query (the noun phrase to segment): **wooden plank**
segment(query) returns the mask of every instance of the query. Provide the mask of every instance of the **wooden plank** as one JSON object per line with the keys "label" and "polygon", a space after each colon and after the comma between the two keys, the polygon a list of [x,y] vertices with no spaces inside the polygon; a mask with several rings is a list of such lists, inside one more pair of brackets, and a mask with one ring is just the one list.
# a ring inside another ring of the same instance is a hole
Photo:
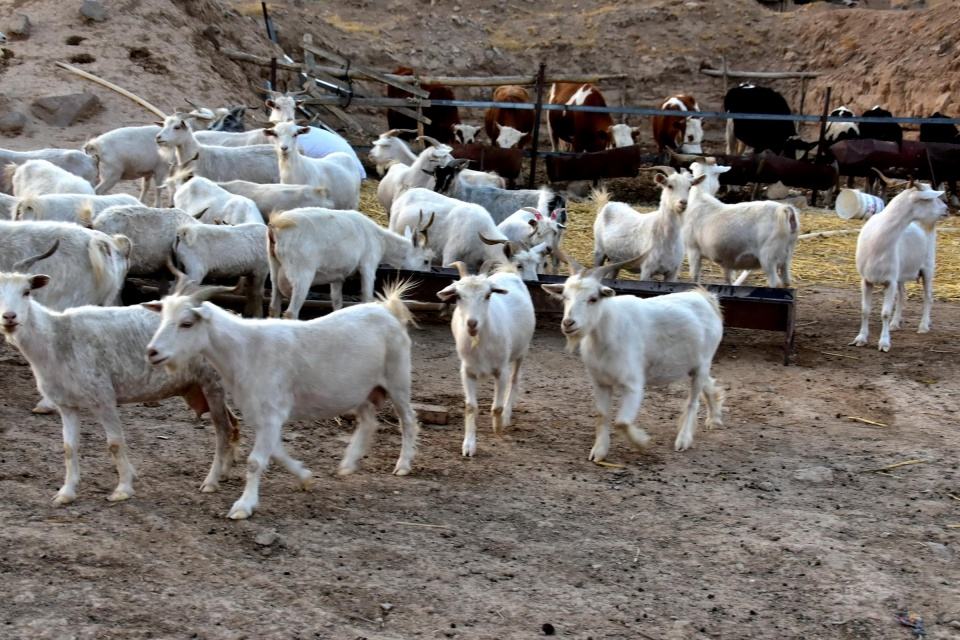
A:
{"label": "wooden plank", "polygon": [[397,80],[386,75],[352,63],[341,56],[325,49],[316,46],[311,43],[304,41],[303,46],[304,50],[307,51],[341,65],[352,72],[400,89],[420,98],[425,98],[429,97],[429,93],[418,86],[405,82]]}
{"label": "wooden plank", "polygon": [[712,77],[728,78],[729,77],[747,79],[803,79],[816,78],[821,76],[822,72],[762,72],[740,71],[729,69],[714,69],[707,68],[699,70],[703,74]]}
{"label": "wooden plank", "polygon": [[[414,108],[419,104],[425,107],[433,106],[430,100],[421,100],[417,98],[361,97],[356,96],[349,100],[352,105],[363,106],[386,107],[401,107]],[[344,96],[322,95],[317,95],[302,101],[306,104],[338,104],[349,99]]]}
{"label": "wooden plank", "polygon": [[421,422],[429,424],[440,425],[447,425],[449,421],[449,408],[437,405],[418,403],[413,402],[411,406],[414,411]]}

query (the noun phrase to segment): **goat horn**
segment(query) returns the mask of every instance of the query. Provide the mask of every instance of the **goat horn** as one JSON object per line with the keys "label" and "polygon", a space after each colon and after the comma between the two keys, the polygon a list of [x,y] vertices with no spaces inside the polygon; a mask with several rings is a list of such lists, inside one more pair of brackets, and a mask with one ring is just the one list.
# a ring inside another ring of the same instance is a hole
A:
{"label": "goat horn", "polygon": [[439,146],[442,144],[434,138],[430,136],[423,135],[416,138],[417,141],[424,141],[428,142],[432,146]]}
{"label": "goat horn", "polygon": [[191,100],[187,98],[184,98],[184,101],[189,105],[195,109],[199,109],[202,107],[200,107],[195,103]]}
{"label": "goat horn", "polygon": [[597,267],[592,272],[596,275],[597,279],[602,280],[614,274],[621,269],[627,266],[641,261],[646,257],[647,253],[645,253],[630,259]]}
{"label": "goat horn", "polygon": [[[688,164],[693,162],[702,161],[702,157],[689,154],[679,153],[667,146],[666,150],[669,156],[677,162],[680,163],[686,163]],[[654,166],[650,169],[656,168]]]}
{"label": "goat horn", "polygon": [[208,300],[215,295],[223,293],[235,293],[240,285],[232,286],[215,286],[208,286],[198,287],[197,290],[190,294],[190,298],[196,303],[200,303]]}
{"label": "goat horn", "polygon": [[209,206],[192,215],[194,216],[193,217],[198,220],[202,218],[204,214],[208,211],[210,207]]}
{"label": "goat horn", "polygon": [[187,275],[176,267],[171,256],[168,256],[166,260],[166,267],[176,278],[172,295],[179,295],[183,294],[187,287],[191,282]]}
{"label": "goat horn", "polygon": [[579,274],[584,271],[584,267],[580,264],[571,256],[567,254],[564,250],[557,246],[555,252],[558,258],[569,266],[573,274]]}
{"label": "goat horn", "polygon": [[[420,227],[421,234],[428,231],[435,221],[435,212],[431,212],[430,217],[426,225]],[[422,210],[420,214],[421,216],[421,222],[422,220]]]}
{"label": "goat horn", "polygon": [[657,165],[650,168],[650,169],[658,172],[663,173],[668,176],[674,175],[677,171],[672,167],[664,165]]}
{"label": "goat horn", "polygon": [[478,232],[479,238],[480,236],[481,241],[488,245],[507,244],[510,242],[505,239],[490,239],[484,236],[482,232]]}
{"label": "goat horn", "polygon": [[446,266],[451,267],[456,269],[461,279],[468,277],[470,275],[468,271],[465,263],[461,261],[456,261]]}
{"label": "goat horn", "polygon": [[880,170],[875,167],[870,168],[876,173],[884,184],[888,186],[893,186],[897,183],[893,179],[889,178],[883,174]]}
{"label": "goat horn", "polygon": [[13,271],[22,271],[30,268],[37,262],[51,256],[58,248],[60,244],[60,239],[58,238],[48,250],[40,254],[26,258],[14,264],[12,268]]}

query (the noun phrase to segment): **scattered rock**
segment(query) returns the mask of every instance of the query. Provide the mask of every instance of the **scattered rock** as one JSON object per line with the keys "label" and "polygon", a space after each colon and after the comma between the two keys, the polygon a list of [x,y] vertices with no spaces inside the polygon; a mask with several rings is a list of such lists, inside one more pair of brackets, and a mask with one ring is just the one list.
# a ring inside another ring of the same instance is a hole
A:
{"label": "scattered rock", "polygon": [[95,94],[83,92],[79,93],[42,97],[33,101],[31,108],[33,115],[50,125],[62,127],[69,126],[82,119],[91,116],[103,108],[100,101]]}
{"label": "scattered rock", "polygon": [[276,531],[270,530],[266,530],[259,533],[255,538],[255,543],[261,546],[271,546],[279,540],[279,535]]}
{"label": "scattered rock", "polygon": [[550,623],[544,623],[542,626],[542,631],[545,636],[551,636],[555,635],[555,627]]}
{"label": "scattered rock", "polygon": [[106,20],[107,16],[107,11],[105,6],[97,0],[84,0],[80,8],[81,15],[87,20],[95,22],[101,22]]}
{"label": "scattered rock", "polygon": [[30,36],[32,24],[29,18],[26,14],[15,14],[8,22],[5,30],[8,37],[15,39],[26,39]]}
{"label": "scattered rock", "polygon": [[21,113],[14,111],[10,111],[0,114],[0,133],[10,136],[15,136],[20,134],[27,122],[27,118]]}
{"label": "scattered rock", "polygon": [[65,41],[66,44],[72,46],[76,46],[80,45],[83,41],[87,39],[87,38],[81,36],[75,35],[71,35],[66,38]]}
{"label": "scattered rock", "polygon": [[385,602],[387,603],[382,603],[381,602],[380,607],[385,613],[391,611],[394,607],[395,606],[391,603]]}
{"label": "scattered rock", "polygon": [[832,482],[834,478],[833,470],[826,467],[811,467],[797,470],[793,476],[795,480],[817,484],[824,484]]}

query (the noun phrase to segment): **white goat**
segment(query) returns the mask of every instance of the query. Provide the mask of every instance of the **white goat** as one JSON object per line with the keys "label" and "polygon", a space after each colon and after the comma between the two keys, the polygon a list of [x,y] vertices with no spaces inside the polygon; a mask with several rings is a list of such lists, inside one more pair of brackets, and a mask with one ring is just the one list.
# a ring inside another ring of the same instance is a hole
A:
{"label": "white goat", "polygon": [[15,215],[17,203],[19,202],[19,199],[13,196],[0,192],[0,220],[12,219]]}
{"label": "white goat", "polygon": [[5,167],[6,180],[12,185],[12,194],[18,198],[51,194],[69,193],[94,195],[94,188],[88,181],[57,166],[47,160],[29,160],[19,165],[9,164]]}
{"label": "white goat", "polygon": [[772,201],[762,201],[725,204],[705,192],[702,185],[691,186],[682,232],[692,279],[699,284],[702,256],[710,259],[722,268],[727,284],[733,283],[733,271],[740,269],[763,269],[770,287],[789,287],[791,282],[790,268],[799,228],[799,215],[795,207]]}
{"label": "white goat", "polygon": [[[51,310],[35,299],[34,292],[39,293],[50,280],[50,276],[0,272],[0,327],[6,340],[17,348],[28,361],[42,393],[56,406],[62,420],[66,472],[64,482],[53,500],[57,505],[75,501],[79,479],[79,440],[82,412],[89,412],[106,431],[108,450],[116,465],[119,481],[108,500],[121,501],[134,496],[133,481],[136,475],[129,459],[123,430],[116,405],[182,396],[198,415],[210,411],[216,430],[216,448],[212,466],[201,487],[202,492],[216,491],[220,479],[231,467],[239,434],[234,417],[226,406],[223,389],[213,368],[200,358],[193,358],[174,371],[164,371],[150,366],[143,356],[147,343],[159,324],[158,316],[140,307],[80,307],[61,312]],[[31,261],[27,260],[19,266],[21,270],[29,270]]]}
{"label": "white goat", "polygon": [[614,290],[602,285],[601,280],[613,270],[625,266],[617,263],[597,269],[585,270],[570,259],[573,274],[562,284],[541,284],[546,292],[563,300],[564,312],[561,329],[571,350],[578,346],[593,387],[598,417],[595,441],[588,459],[600,462],[606,458],[610,444],[610,421],[615,393],[622,392],[621,404],[614,420],[615,428],[624,432],[634,445],[645,446],[650,438],[635,422],[647,385],[659,386],[686,379],[691,380],[691,388],[685,404],[675,445],[677,451],[688,449],[692,445],[701,393],[705,398],[708,412],[706,423],[708,428],[722,425],[723,392],[710,375],[711,362],[724,333],[718,298],[703,289],[643,299],[630,295],[615,296]]}
{"label": "white goat", "polygon": [[266,227],[260,220],[256,223],[240,224],[236,226],[224,225],[192,224],[177,228],[173,252],[188,278],[199,284],[209,275],[224,277],[245,277],[247,302],[244,314],[251,317],[262,317],[264,284],[269,271],[267,254]]}
{"label": "white goat", "polygon": [[99,171],[99,180],[96,186],[96,194],[107,194],[119,181],[142,179],[140,199],[145,204],[151,181],[154,185],[154,206],[161,206],[161,191],[169,171],[170,158],[162,154],[156,143],[156,137],[161,127],[153,125],[116,128],[89,140],[84,146],[84,152],[95,160]]}
{"label": "white goat", "polygon": [[79,223],[81,218],[88,209],[92,210],[94,215],[111,206],[128,205],[137,205],[141,202],[134,197],[126,194],[95,196],[76,194],[54,194],[52,195],[30,196],[19,199],[12,216],[14,220],[55,221]]}
{"label": "white goat", "polygon": [[128,238],[121,236],[111,236],[70,223],[42,221],[17,222],[0,220],[0,271],[13,271],[15,264],[43,252],[56,243],[59,247],[54,257],[43,260],[44,273],[52,277],[52,283],[36,294],[37,301],[48,307],[59,310],[82,305],[108,305],[117,303],[127,273],[131,244]]}
{"label": "white goat", "polygon": [[192,217],[178,209],[152,208],[141,205],[109,207],[92,219],[92,228],[109,234],[121,234],[129,238],[133,245],[129,270],[129,275],[149,275],[165,269],[177,237],[177,231],[181,226],[199,223]]}
{"label": "white goat", "polygon": [[255,145],[267,145],[272,143],[268,136],[264,134],[264,128],[258,128],[241,132],[208,130],[194,131],[194,135],[196,139],[200,144],[212,146],[233,147],[241,147]]}
{"label": "white goat", "polygon": [[378,265],[386,263],[397,268],[428,271],[434,254],[422,245],[420,238],[430,226],[414,228],[401,235],[383,228],[359,212],[313,208],[288,211],[271,219],[268,230],[269,259],[272,290],[270,309],[271,316],[280,317],[282,292],[290,301],[284,317],[296,319],[312,284],[329,284],[331,299],[335,310],[342,307],[342,282],[351,275],[359,272],[363,302],[373,301],[375,276]]}
{"label": "white goat", "polygon": [[355,210],[359,205],[359,197],[361,180],[355,166],[355,158],[344,152],[335,152],[321,158],[308,158],[301,153],[296,143],[296,136],[309,132],[309,127],[301,127],[291,122],[281,122],[264,131],[274,139],[276,157],[279,162],[279,179],[272,182],[318,186],[325,186],[337,209]]}
{"label": "white goat", "polygon": [[282,427],[289,419],[326,419],[353,412],[358,425],[338,471],[343,475],[354,472],[377,426],[376,412],[387,398],[391,399],[402,429],[401,453],[393,473],[401,476],[410,473],[418,426],[410,404],[411,342],[406,329],[412,318],[402,300],[405,284],[386,289],[382,302],[357,305],[311,321],[242,319],[209,303],[202,303],[180,291],[148,307],[162,313],[161,322],[146,352],[151,364],[176,367],[179,361],[202,355],[216,368],[247,422],[256,428],[255,444],[247,462],[247,482],[243,494],[233,505],[227,517],[240,520],[249,517],[258,505],[260,478],[272,458],[279,461],[307,487],[312,473],[285,451],[282,439]]}
{"label": "white goat", "polygon": [[419,154],[414,162],[408,165],[397,162],[389,166],[386,174],[378,184],[377,195],[381,204],[386,211],[390,210],[393,200],[403,192],[411,188],[420,187],[432,189],[435,184],[434,174],[437,168],[453,162],[452,147],[441,143],[432,138],[425,136],[418,138],[428,141],[429,145]]}
{"label": "white goat", "polygon": [[542,242],[547,244],[553,252],[559,248],[565,226],[557,221],[557,211],[547,215],[536,208],[524,207],[505,219],[497,225],[500,231],[511,241],[520,246],[530,247]]}
{"label": "white goat", "polygon": [[536,323],[533,304],[527,287],[517,274],[511,271],[499,271],[491,275],[468,275],[465,264],[458,262],[456,266],[460,274],[459,280],[436,294],[444,301],[456,300],[451,326],[461,364],[460,372],[465,398],[464,420],[465,432],[462,448],[462,456],[472,456],[476,453],[477,380],[491,375],[494,379],[494,395],[492,409],[493,430],[495,434],[511,425],[513,405],[518,391],[521,364],[529,349]]}
{"label": "white goat", "polygon": [[333,208],[333,202],[330,198],[326,187],[305,185],[265,184],[237,180],[218,183],[220,187],[234,194],[243,196],[253,201],[257,206],[264,221],[268,220],[271,213],[307,207]]}
{"label": "white goat", "polygon": [[[97,179],[97,167],[96,162],[82,151],[71,149],[62,149],[52,148],[21,152],[0,148],[0,168],[10,163],[21,164],[29,160],[37,159],[46,160],[67,171],[82,178],[91,184],[95,183]],[[0,191],[9,192],[9,185],[0,179]]]}
{"label": "white goat", "polygon": [[217,182],[238,179],[261,183],[276,183],[280,181],[276,158],[273,148],[268,145],[256,145],[240,147],[211,146],[200,144],[195,137],[185,114],[177,114],[166,117],[156,138],[157,143],[175,149],[178,167],[184,168],[191,162],[191,170],[195,175],[205,177]]}
{"label": "white goat", "polygon": [[204,223],[210,224],[218,222],[224,222],[231,225],[254,223],[264,224],[264,220],[257,205],[251,200],[243,196],[231,193],[209,179],[187,172],[176,175],[172,179],[177,185],[174,192],[174,206]]}
{"label": "white goat", "polygon": [[882,211],[869,219],[860,230],[856,252],[856,265],[861,278],[862,299],[860,331],[851,345],[865,346],[869,338],[869,319],[872,289],[878,284],[886,287],[882,310],[882,327],[878,349],[887,353],[891,347],[890,331],[900,328],[903,305],[906,299],[905,282],[919,278],[923,283],[923,309],[918,333],[927,333],[930,329],[930,315],[933,299],[933,285],[936,251],[936,222],[946,216],[946,204],[941,198],[943,191],[935,191],[922,184],[905,190],[892,199]]}
{"label": "white goat", "polygon": [[705,176],[700,188],[707,194],[714,196],[717,194],[720,188],[719,175],[730,171],[732,167],[728,166],[718,165],[715,158],[705,158],[703,162],[696,161],[690,164],[690,170],[694,179]]}
{"label": "white goat", "polygon": [[[691,184],[703,182],[704,178],[691,179],[690,174],[685,171],[678,173],[670,167],[658,167],[660,171],[654,178],[661,190],[659,209],[653,212],[640,213],[624,202],[609,202],[609,194],[604,190],[594,191],[593,198],[597,211],[594,226],[594,266],[603,265],[605,261],[620,262],[634,258],[625,268],[629,271],[640,274],[640,280],[650,280],[660,274],[666,282],[675,282],[684,256],[684,248],[681,230]],[[615,271],[611,277],[618,277]]]}
{"label": "white goat", "polygon": [[412,165],[418,157],[403,140],[398,137],[404,130],[392,129],[383,133],[373,142],[369,154],[369,158],[375,165],[378,174],[382,176],[391,164],[398,163],[405,165]]}

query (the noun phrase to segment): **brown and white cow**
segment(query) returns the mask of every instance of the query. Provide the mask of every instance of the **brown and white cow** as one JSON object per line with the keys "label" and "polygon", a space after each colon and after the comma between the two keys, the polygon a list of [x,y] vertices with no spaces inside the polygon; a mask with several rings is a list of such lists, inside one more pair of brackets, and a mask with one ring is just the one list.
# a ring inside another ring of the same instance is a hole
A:
{"label": "brown and white cow", "polygon": [[[548,128],[553,150],[558,150],[561,142],[576,152],[593,152],[605,150],[611,146],[613,138],[612,131],[614,124],[610,114],[590,112],[559,110],[549,110],[547,116]],[[592,106],[603,107],[607,106],[603,96],[595,86],[589,83],[556,83],[551,86],[548,103],[552,104],[574,106]]]}
{"label": "brown and white cow", "polygon": [[[703,129],[701,119],[693,116],[654,116],[652,120],[653,135],[659,151],[663,152],[667,148],[680,151],[684,153],[697,154],[702,153]],[[666,99],[661,106],[660,110],[673,110],[683,112],[698,112],[700,109],[694,97],[686,94],[677,94]]]}
{"label": "brown and white cow", "polygon": [[[431,124],[424,126],[423,131],[424,135],[434,138],[443,144],[449,144],[455,141],[455,135],[453,127],[461,122],[457,107],[437,105],[423,108],[423,115],[431,120]],[[388,129],[393,130],[413,131],[417,129],[417,120],[388,108],[387,113]],[[433,100],[455,100],[456,96],[450,87],[442,84],[427,84],[421,83],[420,88],[428,92],[429,98]],[[386,90],[387,97],[404,98],[411,96],[406,91],[387,85]],[[393,74],[409,76],[415,75],[413,69],[406,67],[398,67]]]}
{"label": "brown and white cow", "polygon": [[[530,143],[532,130],[534,125],[534,114],[533,110],[503,109],[496,107],[490,107],[485,114],[485,130],[489,139],[497,146],[503,148],[510,148],[514,147],[523,148]],[[499,102],[527,103],[531,102],[530,96],[526,89],[517,85],[505,85],[496,88],[492,95],[492,102]]]}

